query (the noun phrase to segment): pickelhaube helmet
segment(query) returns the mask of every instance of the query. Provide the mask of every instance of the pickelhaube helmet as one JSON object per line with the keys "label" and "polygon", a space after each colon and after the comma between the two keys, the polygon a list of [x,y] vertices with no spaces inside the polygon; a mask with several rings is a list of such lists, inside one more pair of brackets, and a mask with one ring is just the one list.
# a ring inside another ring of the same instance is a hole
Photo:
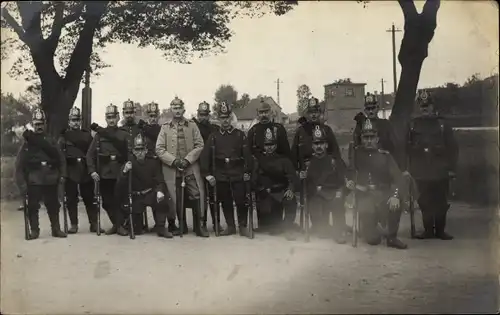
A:
{"label": "pickelhaube helmet", "polygon": [[40,108],[37,108],[33,111],[32,116],[32,121],[38,121],[45,122],[46,118],[45,112]]}
{"label": "pickelhaube helmet", "polygon": [[146,113],[149,114],[158,114],[159,112],[159,108],[157,103],[153,102],[149,103],[148,103],[146,107]]}
{"label": "pickelhaube helmet", "polygon": [[135,106],[134,102],[129,99],[123,103],[123,109],[124,113],[126,111],[134,111],[135,113]]}
{"label": "pickelhaube helmet", "polygon": [[261,98],[260,101],[259,108],[258,106],[258,111],[271,110],[271,107],[269,103],[268,104],[264,98]]}
{"label": "pickelhaube helmet", "polygon": [[204,101],[203,102],[199,104],[198,109],[197,111],[202,113],[206,113],[206,114],[210,113],[210,107],[208,103]]}
{"label": "pickelhaube helmet", "polygon": [[307,106],[307,110],[320,110],[319,100],[317,98],[313,97],[311,97],[308,101]]}
{"label": "pickelhaube helmet", "polygon": [[184,106],[184,102],[176,96],[172,101],[171,100],[170,106],[176,106],[174,105],[180,106]]}
{"label": "pickelhaube helmet", "polygon": [[326,141],[326,136],[325,131],[320,125],[316,125],[314,130],[313,133],[312,142],[315,143],[321,143]]}
{"label": "pickelhaube helmet", "polygon": [[106,109],[105,113],[106,117],[114,117],[119,114],[117,106],[111,104],[107,106]]}
{"label": "pickelhaube helmet", "polygon": [[433,100],[431,95],[430,94],[430,93],[425,90],[422,90],[418,92],[416,98],[416,102],[419,106],[433,104]]}
{"label": "pickelhaube helmet", "polygon": [[231,106],[230,104],[223,101],[219,106],[217,112],[219,118],[226,118],[231,116],[232,110]]}
{"label": "pickelhaube helmet", "polygon": [[362,126],[361,133],[362,136],[367,135],[377,135],[377,131],[375,127],[373,125],[370,119],[366,118]]}
{"label": "pickelhaube helmet", "polygon": [[138,133],[136,137],[134,139],[134,143],[133,143],[135,151],[136,150],[140,150],[146,148],[146,145],[145,140],[141,134],[142,133]]}
{"label": "pickelhaube helmet", "polygon": [[265,132],[264,139],[264,144],[275,144],[277,140],[276,137],[275,133],[271,128],[267,128]]}
{"label": "pickelhaube helmet", "polygon": [[79,119],[81,118],[81,114],[80,109],[76,107],[72,107],[70,110],[69,114],[69,118]]}
{"label": "pickelhaube helmet", "polygon": [[365,97],[365,99],[364,103],[365,107],[370,106],[377,105],[378,103],[377,96],[369,93],[367,93]]}

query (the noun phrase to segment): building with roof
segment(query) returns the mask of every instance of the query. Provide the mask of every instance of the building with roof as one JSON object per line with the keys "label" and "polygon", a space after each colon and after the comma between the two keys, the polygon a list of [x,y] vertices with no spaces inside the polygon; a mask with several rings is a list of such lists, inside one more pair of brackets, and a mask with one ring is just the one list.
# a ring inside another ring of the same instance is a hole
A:
{"label": "building with roof", "polygon": [[324,119],[332,128],[335,132],[352,132],[355,126],[355,122],[353,119],[356,114],[363,110],[364,105],[365,87],[366,83],[354,83],[349,80],[338,80],[336,82],[324,85],[325,96],[324,94],[325,110]]}
{"label": "building with roof", "polygon": [[[249,101],[249,103],[244,107],[238,108],[234,108],[233,111],[237,118],[237,128],[246,131],[254,124],[256,123],[257,111],[261,101],[260,96]],[[284,124],[288,124],[288,116],[282,112],[282,108],[276,103],[272,97],[266,96],[262,98],[270,105],[275,121]]]}

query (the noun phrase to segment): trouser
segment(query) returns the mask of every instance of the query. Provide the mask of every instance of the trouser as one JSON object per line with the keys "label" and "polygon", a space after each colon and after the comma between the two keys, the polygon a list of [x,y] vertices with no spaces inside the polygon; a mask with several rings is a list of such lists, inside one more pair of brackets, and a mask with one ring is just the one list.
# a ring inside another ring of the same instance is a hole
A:
{"label": "trouser", "polygon": [[248,219],[248,208],[246,204],[245,187],[245,182],[243,181],[228,182],[224,181],[218,181],[216,185],[217,185],[217,197],[221,202],[224,215],[228,227],[233,228],[235,227],[235,222],[234,213],[233,202],[236,204],[238,225],[241,228],[246,228]]}
{"label": "trouser", "polygon": [[[166,198],[159,202],[157,202],[157,194],[155,190],[153,190],[143,195],[138,195],[132,194],[132,215],[134,232],[137,234],[141,233],[144,227],[143,224],[143,216],[148,206],[151,207],[154,215],[155,227],[165,227],[167,219],[175,219],[175,212],[170,210]],[[119,225],[123,225],[129,219],[129,207],[123,207],[121,211],[119,211],[116,217],[116,221]],[[128,228],[130,228],[129,224]]]}
{"label": "trouser", "polygon": [[[193,211],[193,223],[198,220],[203,221],[203,213],[199,213],[201,208],[200,207],[200,192],[194,175],[188,175],[184,177],[185,185],[184,192],[184,196],[182,196],[182,189],[181,185],[182,181],[182,177],[176,177],[176,212],[179,220],[179,224],[184,224],[184,231],[187,231],[186,209],[188,205]],[[180,222],[181,212],[183,210],[183,221],[185,222]],[[184,206],[181,210],[181,201],[184,197]],[[193,228],[196,226],[193,224]]]}
{"label": "trouser", "polygon": [[[210,202],[209,203],[205,205],[204,211],[203,222],[205,226],[207,224],[208,216],[208,208],[210,211],[211,218],[212,222],[213,227],[214,226],[216,225],[215,218],[215,209],[217,209],[218,205],[214,204],[214,189],[215,188],[210,185],[205,185],[206,189],[205,194],[207,194]],[[217,224],[218,223],[220,226],[220,215],[219,215]]]}
{"label": "trouser", "polygon": [[418,203],[422,212],[422,216],[424,229],[428,232],[437,233],[435,234],[443,233],[445,229],[447,213],[449,206],[447,198],[449,186],[449,179],[442,179],[440,180],[434,180],[430,181],[416,180],[416,182],[420,195],[419,193]]}
{"label": "trouser", "polygon": [[94,203],[94,181],[90,181],[83,183],[78,183],[71,180],[67,179],[65,183],[65,190],[67,201],[67,207],[70,221],[71,225],[78,225],[79,221],[78,219],[78,215],[79,191],[84,203],[89,221],[89,225],[97,222],[97,209]]}
{"label": "trouser", "polygon": [[[307,201],[311,219],[312,229],[313,230],[319,233],[327,233],[332,232],[336,234],[342,234],[345,228],[345,219],[344,198],[339,198],[327,199],[319,195],[310,196]],[[333,220],[333,226],[330,226],[330,212]]]}
{"label": "trouser", "polygon": [[60,208],[60,204],[58,198],[58,185],[28,185],[27,191],[28,195],[28,215],[31,228],[32,231],[40,231],[39,222],[39,215],[40,203],[42,200],[47,210],[52,230],[60,230],[59,212]]}
{"label": "trouser", "polygon": [[100,184],[100,190],[102,202],[102,206],[108,215],[109,218],[113,225],[118,225],[115,218],[117,213],[121,211],[117,192],[116,187],[116,179],[101,179]]}
{"label": "trouser", "polygon": [[387,202],[391,194],[383,194],[373,199],[370,194],[363,194],[359,193],[356,195],[357,199],[357,205],[359,213],[361,229],[361,233],[368,244],[379,244],[383,235],[381,230],[377,226],[379,223],[385,229],[387,234],[384,236],[388,239],[395,239],[397,236],[401,215],[401,207],[396,210],[390,210]]}
{"label": "trouser", "polygon": [[290,200],[285,199],[282,192],[279,197],[266,193],[262,193],[258,195],[257,205],[257,209],[259,228],[265,228],[274,226],[276,227],[280,226],[287,227],[291,226],[295,222],[297,203],[295,196]]}

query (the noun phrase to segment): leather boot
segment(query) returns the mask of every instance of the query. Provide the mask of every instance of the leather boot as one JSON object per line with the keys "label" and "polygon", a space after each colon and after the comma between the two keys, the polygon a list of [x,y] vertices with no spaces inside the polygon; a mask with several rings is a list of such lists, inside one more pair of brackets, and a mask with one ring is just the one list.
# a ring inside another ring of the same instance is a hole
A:
{"label": "leather boot", "polygon": [[122,226],[120,226],[116,228],[116,232],[115,233],[121,236],[128,236],[129,232]]}
{"label": "leather boot", "polygon": [[54,213],[49,215],[49,219],[51,223],[52,236],[54,237],[61,238],[65,238],[68,236],[62,230],[61,232],[59,218],[58,213]]}
{"label": "leather boot", "polygon": [[179,227],[176,226],[175,219],[168,219],[168,232],[172,233],[174,236],[178,236],[180,235],[180,231]]}
{"label": "leather boot", "polygon": [[450,204],[448,204],[442,208],[445,208],[443,209],[437,209],[437,211],[435,217],[435,228],[436,226],[435,234],[436,238],[443,240],[452,240],[453,236],[445,232],[446,221],[447,213],[450,207]]}
{"label": "leather boot", "polygon": [[167,228],[158,226],[156,226],[153,228],[159,237],[168,238],[170,239],[173,238],[173,234],[170,232],[169,232]]}
{"label": "leather boot", "polygon": [[[91,233],[96,233],[97,231],[97,223],[90,223],[90,225],[89,229]],[[101,228],[100,229],[100,233],[105,233],[105,230]]]}
{"label": "leather boot", "polygon": [[206,228],[206,226],[204,226],[199,200],[193,200],[193,204],[192,208],[193,212],[193,224],[194,230],[197,236],[202,237],[209,237],[209,234]]}
{"label": "leather boot", "polygon": [[232,226],[228,226],[227,229],[223,230],[220,231],[220,236],[227,236],[236,234],[236,229],[235,225],[230,225]]}
{"label": "leather boot", "polygon": [[76,234],[78,231],[78,225],[74,224],[73,223],[68,231],[68,234]]}
{"label": "leather boot", "polygon": [[113,225],[110,229],[106,230],[105,233],[106,235],[110,235],[117,234],[117,228],[118,230],[117,226]]}
{"label": "leather boot", "polygon": [[387,238],[387,247],[389,247],[399,249],[407,249],[408,246],[397,238],[395,237],[390,237],[392,238]]}
{"label": "leather boot", "polygon": [[31,240],[38,239],[40,234],[40,230],[39,229],[35,230],[32,229],[30,232],[29,239],[27,240]]}
{"label": "leather boot", "polygon": [[241,226],[240,224],[239,229],[239,235],[241,236],[248,237],[250,236],[247,226]]}

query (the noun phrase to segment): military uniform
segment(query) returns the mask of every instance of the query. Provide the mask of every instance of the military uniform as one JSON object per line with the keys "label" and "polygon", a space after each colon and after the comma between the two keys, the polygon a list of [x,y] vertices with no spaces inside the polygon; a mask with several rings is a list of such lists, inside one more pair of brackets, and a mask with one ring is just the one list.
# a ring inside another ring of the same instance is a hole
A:
{"label": "military uniform", "polygon": [[[284,229],[289,230],[293,230],[296,213],[297,203],[294,192],[298,190],[298,177],[289,157],[278,154],[276,148],[267,153],[264,145],[277,145],[279,136],[274,128],[267,128],[264,134],[264,141],[258,141],[263,143],[262,153],[255,166],[256,170],[255,189],[257,192],[257,207],[259,223],[259,230],[269,228],[271,232],[280,232]],[[293,196],[290,198],[285,198],[285,194],[288,190]],[[283,218],[283,209],[285,210],[284,219]]]}
{"label": "military uniform", "polygon": [[[146,157],[157,160],[160,163],[157,156],[155,152],[155,147],[159,132],[160,132],[161,126],[157,123],[152,124],[152,123],[147,124],[141,120],[138,124],[139,129],[141,130],[143,135],[146,139],[147,148],[147,152]],[[159,115],[159,109],[157,104],[153,102],[148,104],[147,103],[146,112],[150,117]]]}
{"label": "military uniform", "polygon": [[[391,247],[402,249],[406,248],[406,244],[402,243],[397,237],[401,213],[401,207],[394,209],[389,209],[388,205],[388,201],[391,196],[401,201],[404,191],[401,189],[404,182],[402,174],[390,153],[377,147],[371,148],[362,145],[354,148],[351,178],[355,184],[355,189],[356,201],[360,219],[361,233],[368,244],[373,245],[378,245],[384,236],[387,240],[387,245]],[[376,137],[377,131],[371,123],[371,119],[366,119],[363,125],[361,132],[361,137]]]}
{"label": "military uniform", "polygon": [[[408,170],[416,182],[419,193],[418,201],[422,214],[425,232],[417,237],[422,238],[434,238],[449,239],[453,237],[445,232],[446,217],[449,206],[447,197],[450,175],[455,174],[459,150],[451,128],[443,118],[431,113],[430,115],[422,116],[412,119],[407,136],[405,158],[406,165],[403,169]],[[417,102],[421,107],[427,107],[433,104],[431,96],[425,91],[418,95]]]}
{"label": "military uniform", "polygon": [[[193,120],[196,124],[202,136],[204,143],[206,144],[211,133],[219,131],[219,126],[214,124],[210,123],[208,119],[204,120],[199,120],[195,118]],[[204,209],[203,226],[206,228],[208,216],[208,208],[210,208],[210,212],[212,221],[213,228],[215,232],[216,221],[215,223],[215,208],[218,207],[211,202],[209,204],[205,205]],[[210,115],[210,108],[207,102],[200,103],[197,111],[199,115]],[[208,196],[208,200],[213,201],[214,199],[214,190],[212,186],[206,184],[205,188],[205,192]],[[216,223],[220,225],[220,216],[219,218],[219,222]],[[221,228],[218,230],[222,230]]]}
{"label": "military uniform", "polygon": [[[142,133],[142,130],[140,129],[138,124],[136,123],[134,118],[128,118],[130,119],[125,119],[125,121],[123,125],[118,129],[120,129],[125,132],[128,133],[127,144],[129,148],[130,148],[133,142],[133,139],[140,133]],[[124,115],[128,113],[135,115],[135,107],[134,103],[130,100],[128,100],[123,103],[123,108],[122,110]]]}
{"label": "military uniform", "polygon": [[[343,237],[345,225],[344,194],[344,184],[346,176],[346,166],[325,152],[318,154],[314,154],[311,158],[307,171],[306,187],[307,199],[313,231],[321,237],[335,237],[338,243],[345,243]],[[326,130],[319,125],[316,125],[313,135],[312,142],[316,144],[326,143]],[[330,229],[330,213],[332,213],[334,230]]]}
{"label": "military uniform", "polygon": [[[233,200],[237,208],[237,216],[240,235],[247,236],[248,208],[246,204],[246,200],[245,173],[249,177],[252,171],[253,163],[246,137],[244,132],[231,126],[227,129],[221,127],[219,131],[211,134],[200,156],[200,163],[201,173],[203,177],[214,176],[216,181],[217,195],[218,200],[221,201],[224,214],[228,227],[221,235],[230,235],[236,233],[234,215]],[[218,109],[219,118],[225,119],[231,116],[231,106],[223,102]],[[215,163],[215,170],[211,167]],[[215,156],[215,161],[213,161],[213,153]]]}
{"label": "military uniform", "polygon": [[[78,229],[78,214],[79,192],[85,205],[90,226],[90,232],[97,232],[97,209],[94,203],[94,183],[88,172],[85,157],[89,147],[93,139],[90,131],[86,130],[80,129],[79,124],[81,120],[80,110],[74,106],[70,111],[69,117],[70,123],[70,128],[63,131],[58,141],[61,149],[65,156],[67,167],[67,177],[65,183],[65,191],[67,199],[67,205],[71,227],[68,232],[71,233],[77,233]],[[71,125],[74,124],[73,129]]]}
{"label": "military uniform", "polygon": [[[170,199],[167,192],[166,185],[161,169],[161,165],[154,160],[146,157],[142,159],[137,158],[134,153],[130,158],[132,169],[125,172],[125,165],[122,167],[117,180],[117,185],[119,194],[118,198],[125,204],[128,203],[128,188],[129,180],[131,180],[131,192],[132,199],[133,227],[129,225],[128,229],[133,228],[135,233],[137,235],[142,234],[144,229],[142,219],[147,207],[151,207],[154,213],[155,225],[153,229],[160,237],[172,238],[173,236],[165,227],[167,216],[171,220],[175,220],[176,212],[168,207],[167,201]],[[147,150],[146,141],[139,133],[134,139],[133,146],[134,150]],[[117,219],[119,225],[124,224],[128,215],[129,208],[124,208],[127,210],[119,212]],[[163,199],[158,202],[158,193],[163,194]],[[131,172],[131,178],[129,179],[129,172]]]}
{"label": "military uniform", "polygon": [[40,203],[42,199],[47,209],[51,225],[52,236],[57,237],[66,237],[66,234],[62,232],[60,228],[59,215],[60,204],[58,198],[58,185],[63,181],[66,176],[66,165],[64,156],[57,145],[57,141],[44,132],[45,114],[41,109],[36,109],[33,113],[32,123],[35,129],[35,132],[28,130],[24,132],[23,136],[25,140],[17,156],[16,163],[16,180],[20,191],[28,193],[28,216],[31,229],[30,239],[35,239],[39,237],[40,230],[39,225],[39,215]]}
{"label": "military uniform", "polygon": [[[115,192],[116,181],[123,163],[127,160],[128,150],[127,145],[128,133],[116,126],[103,128],[94,123],[91,127],[96,133],[87,153],[86,158],[88,170],[89,174],[97,173],[100,179],[100,190],[102,198],[102,206],[108,214],[109,218],[113,225],[113,227],[105,233],[109,234],[113,234],[117,232],[118,225],[116,219],[116,214],[119,210],[120,205]],[[106,117],[113,119],[119,115],[116,105],[110,105],[106,107]],[[97,167],[97,159],[99,159],[99,170]]]}

